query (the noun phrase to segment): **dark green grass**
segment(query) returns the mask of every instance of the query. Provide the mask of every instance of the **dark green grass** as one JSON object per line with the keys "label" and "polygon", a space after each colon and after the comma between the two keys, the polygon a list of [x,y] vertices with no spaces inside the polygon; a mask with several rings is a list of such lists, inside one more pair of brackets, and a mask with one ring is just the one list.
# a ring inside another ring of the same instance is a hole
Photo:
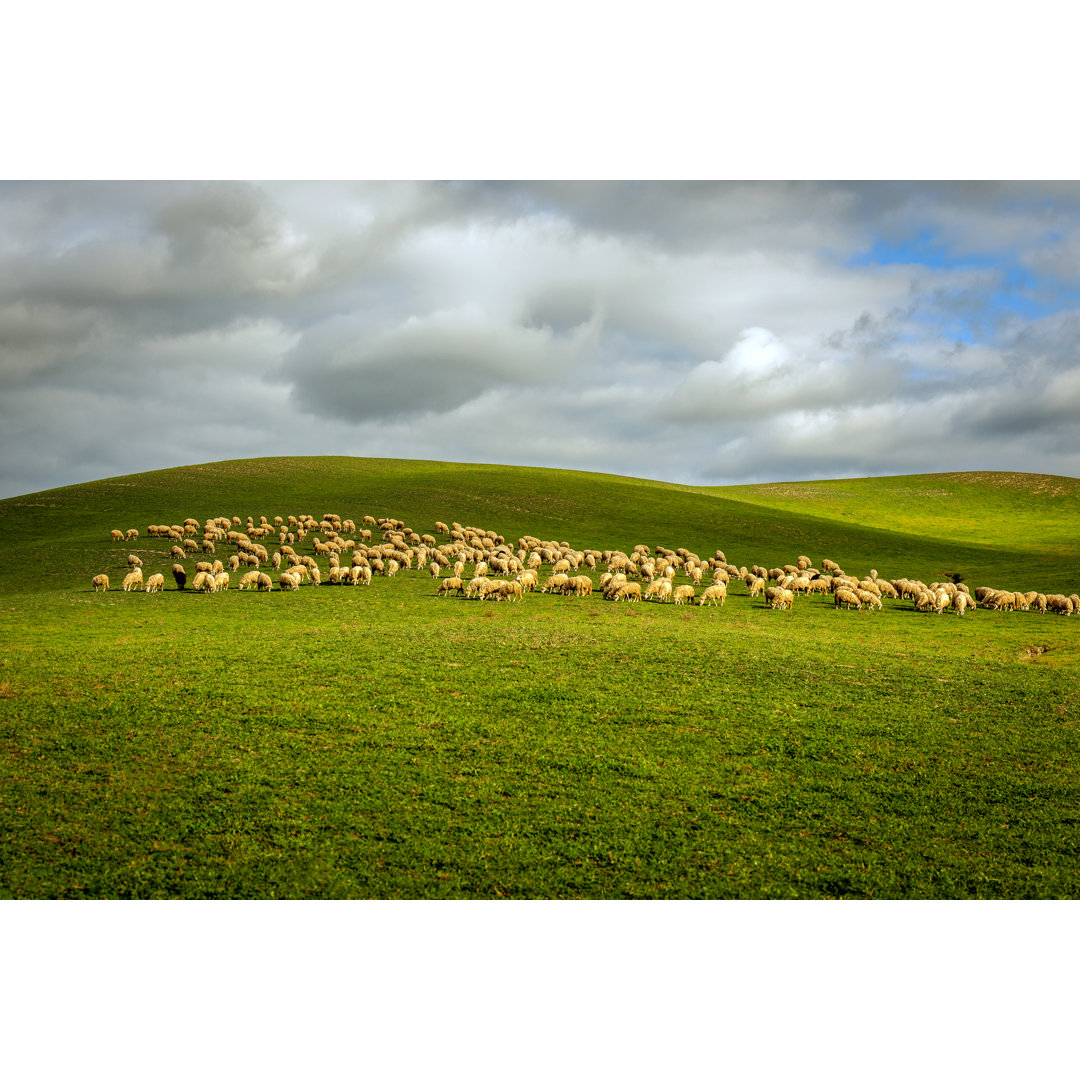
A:
{"label": "dark green grass", "polygon": [[[93,511],[94,484],[0,504],[6,514],[0,583],[0,896],[17,897],[1074,898],[1080,894],[1077,619],[1022,613],[923,616],[898,603],[879,613],[836,612],[824,598],[800,600],[792,612],[769,612],[734,585],[724,610],[529,595],[520,605],[436,598],[430,578],[414,572],[364,588],[304,586],[298,593],[193,595],[189,592],[91,594],[88,573],[119,568],[130,547],[156,553],[167,574],[169,542],[146,540],[145,524],[225,513],[391,514],[426,532],[437,518],[605,547],[641,542],[724,550],[733,561],[770,563],[826,554],[823,541],[870,543],[861,531],[828,525],[791,547],[773,535],[733,548],[739,529],[782,527],[784,514],[721,518],[714,541],[695,493],[617,478],[414,463],[361,463],[337,479],[349,493],[333,497],[333,464],[284,470],[278,488],[260,461],[228,485],[223,465],[165,505],[169,475],[150,474],[98,489],[116,502]],[[933,566],[941,551],[909,536],[913,562]],[[140,528],[137,545],[109,544],[108,528]],[[1075,562],[1043,554],[1065,588]],[[873,565],[905,564],[902,552],[881,550]],[[497,486],[487,513],[476,475]],[[1006,578],[1013,556],[1000,554],[990,573]],[[843,548],[829,549],[842,564],[865,571]]]}

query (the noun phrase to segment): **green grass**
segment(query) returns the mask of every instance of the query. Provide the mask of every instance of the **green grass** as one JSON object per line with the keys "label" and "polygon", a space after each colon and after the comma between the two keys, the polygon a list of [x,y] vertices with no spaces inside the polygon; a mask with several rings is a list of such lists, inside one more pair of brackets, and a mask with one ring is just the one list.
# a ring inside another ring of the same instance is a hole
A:
{"label": "green grass", "polygon": [[[165,592],[92,594],[89,576],[105,570],[117,586],[127,550],[168,575],[170,541],[147,540],[145,525],[228,514],[392,515],[425,532],[439,519],[601,548],[660,544],[769,565],[827,555],[851,570],[931,579],[955,566],[970,584],[1075,592],[1077,546],[1012,523],[1001,544],[982,543],[974,511],[945,531],[907,490],[943,485],[939,477],[843,482],[876,510],[860,523],[836,514],[846,498],[792,510],[770,492],[706,492],[619,477],[490,466],[319,458],[226,462],[81,485],[0,502],[0,897],[1076,898],[1080,893],[1079,619],[979,610],[963,618],[923,616],[894,601],[881,613],[835,612],[827,599],[800,599],[792,612],[770,612],[734,584],[724,610],[530,595],[519,605],[437,598],[428,575],[413,572],[363,588],[305,587],[295,594]],[[990,474],[975,495],[1006,500],[1021,514],[1024,477]],[[112,528],[140,528],[139,542],[110,544]],[[1031,518],[1051,512],[1032,478]],[[1080,524],[1075,498],[1060,514]],[[890,482],[900,511],[889,525]]]}

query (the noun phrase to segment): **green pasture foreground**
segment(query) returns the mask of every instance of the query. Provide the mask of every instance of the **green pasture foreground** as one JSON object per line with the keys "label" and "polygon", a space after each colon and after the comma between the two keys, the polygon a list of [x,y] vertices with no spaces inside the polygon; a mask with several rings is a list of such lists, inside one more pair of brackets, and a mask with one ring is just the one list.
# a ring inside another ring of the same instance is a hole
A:
{"label": "green pasture foreground", "polygon": [[[165,477],[147,473],[114,486],[130,501],[91,510],[91,484],[0,504],[0,891],[7,898],[1074,898],[1080,895],[1080,693],[1077,618],[979,610],[965,616],[916,614],[908,601],[875,613],[834,610],[829,598],[798,598],[793,611],[770,611],[734,583],[724,609],[529,595],[520,604],[438,597],[427,574],[408,571],[365,587],[305,586],[297,593],[196,595],[168,584],[162,595],[115,592],[127,545],[108,543],[108,529],[228,511],[261,494],[236,486],[158,506]],[[452,514],[472,486],[453,492],[451,469],[439,474],[445,503],[401,501],[396,516],[426,532],[438,516],[509,529],[530,518],[536,535],[590,546],[578,536],[619,529],[619,543],[679,541],[650,534],[669,496],[680,513],[700,494],[643,486],[640,523],[627,480],[597,489],[593,518],[544,522],[546,501],[590,498],[561,474],[509,476],[494,513]],[[685,529],[702,555],[727,542],[729,559],[747,563],[782,545],[773,534],[744,547],[742,533],[784,516],[725,518],[729,505],[718,499]],[[358,466],[347,498],[301,500],[298,489],[250,512],[383,513],[379,500],[394,471],[380,463],[385,479],[365,481]],[[874,530],[794,516],[786,520],[815,558],[827,554],[861,572],[869,566],[823,544],[872,544]],[[908,533],[874,562],[932,564],[969,549]],[[1038,557],[1049,587],[1075,591],[1075,553],[1042,552]],[[1024,551],[972,550],[992,585],[1005,587]],[[168,542],[145,539],[137,541],[148,570],[168,568]],[[114,574],[114,592],[90,592],[90,572]]]}

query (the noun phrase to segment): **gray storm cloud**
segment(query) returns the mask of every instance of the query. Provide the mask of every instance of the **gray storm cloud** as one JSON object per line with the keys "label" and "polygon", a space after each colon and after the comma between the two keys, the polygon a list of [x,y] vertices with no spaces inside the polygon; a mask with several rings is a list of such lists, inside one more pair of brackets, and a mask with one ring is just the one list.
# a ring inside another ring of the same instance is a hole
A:
{"label": "gray storm cloud", "polygon": [[292,395],[298,406],[309,413],[357,422],[452,410],[485,393],[504,387],[539,387],[564,377],[596,337],[597,325],[591,321],[558,338],[550,327],[513,326],[493,319],[477,307],[469,307],[410,318],[398,326],[372,334],[362,321],[341,319],[310,334],[286,357],[281,376],[292,384]]}
{"label": "gray storm cloud", "polygon": [[1080,391],[1076,270],[1080,239],[1080,184],[902,183],[184,183],[0,183],[0,496],[119,473],[224,457],[296,453],[428,457],[593,469],[690,483],[975,468],[1076,472]]}

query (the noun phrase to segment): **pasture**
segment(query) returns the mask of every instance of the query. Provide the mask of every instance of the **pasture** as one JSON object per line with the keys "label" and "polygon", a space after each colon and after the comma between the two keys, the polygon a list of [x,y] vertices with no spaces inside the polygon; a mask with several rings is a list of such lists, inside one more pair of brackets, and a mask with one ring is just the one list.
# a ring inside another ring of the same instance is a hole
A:
{"label": "pasture", "polygon": [[[268,593],[230,589],[207,595],[174,586],[170,539],[147,536],[147,525],[191,519],[289,517],[395,518],[421,536],[443,521],[496,532],[516,551],[521,536],[566,543],[570,551],[680,548],[745,567],[830,558],[854,574],[939,581],[956,574],[969,586],[1073,594],[1080,586],[1078,480],[1000,474],[837,481],[827,498],[796,485],[702,490],[598,474],[380,459],[263,458],[134,475],[0,501],[0,896],[12,898],[1076,898],[1080,893],[1079,618],[1025,611],[916,612],[911,601],[885,600],[882,611],[835,610],[831,596],[798,596],[790,610],[773,610],[735,578],[722,608],[529,593],[518,603],[439,596],[427,569],[406,569],[359,586],[328,585],[329,559],[312,548],[318,529],[291,546],[317,561],[324,584]],[[118,591],[129,553],[166,578],[161,594]],[[111,542],[114,528],[139,530],[138,540]],[[112,589],[95,594],[90,577],[106,572]],[[605,565],[580,569],[598,585]],[[219,541],[223,561],[236,547]]]}

